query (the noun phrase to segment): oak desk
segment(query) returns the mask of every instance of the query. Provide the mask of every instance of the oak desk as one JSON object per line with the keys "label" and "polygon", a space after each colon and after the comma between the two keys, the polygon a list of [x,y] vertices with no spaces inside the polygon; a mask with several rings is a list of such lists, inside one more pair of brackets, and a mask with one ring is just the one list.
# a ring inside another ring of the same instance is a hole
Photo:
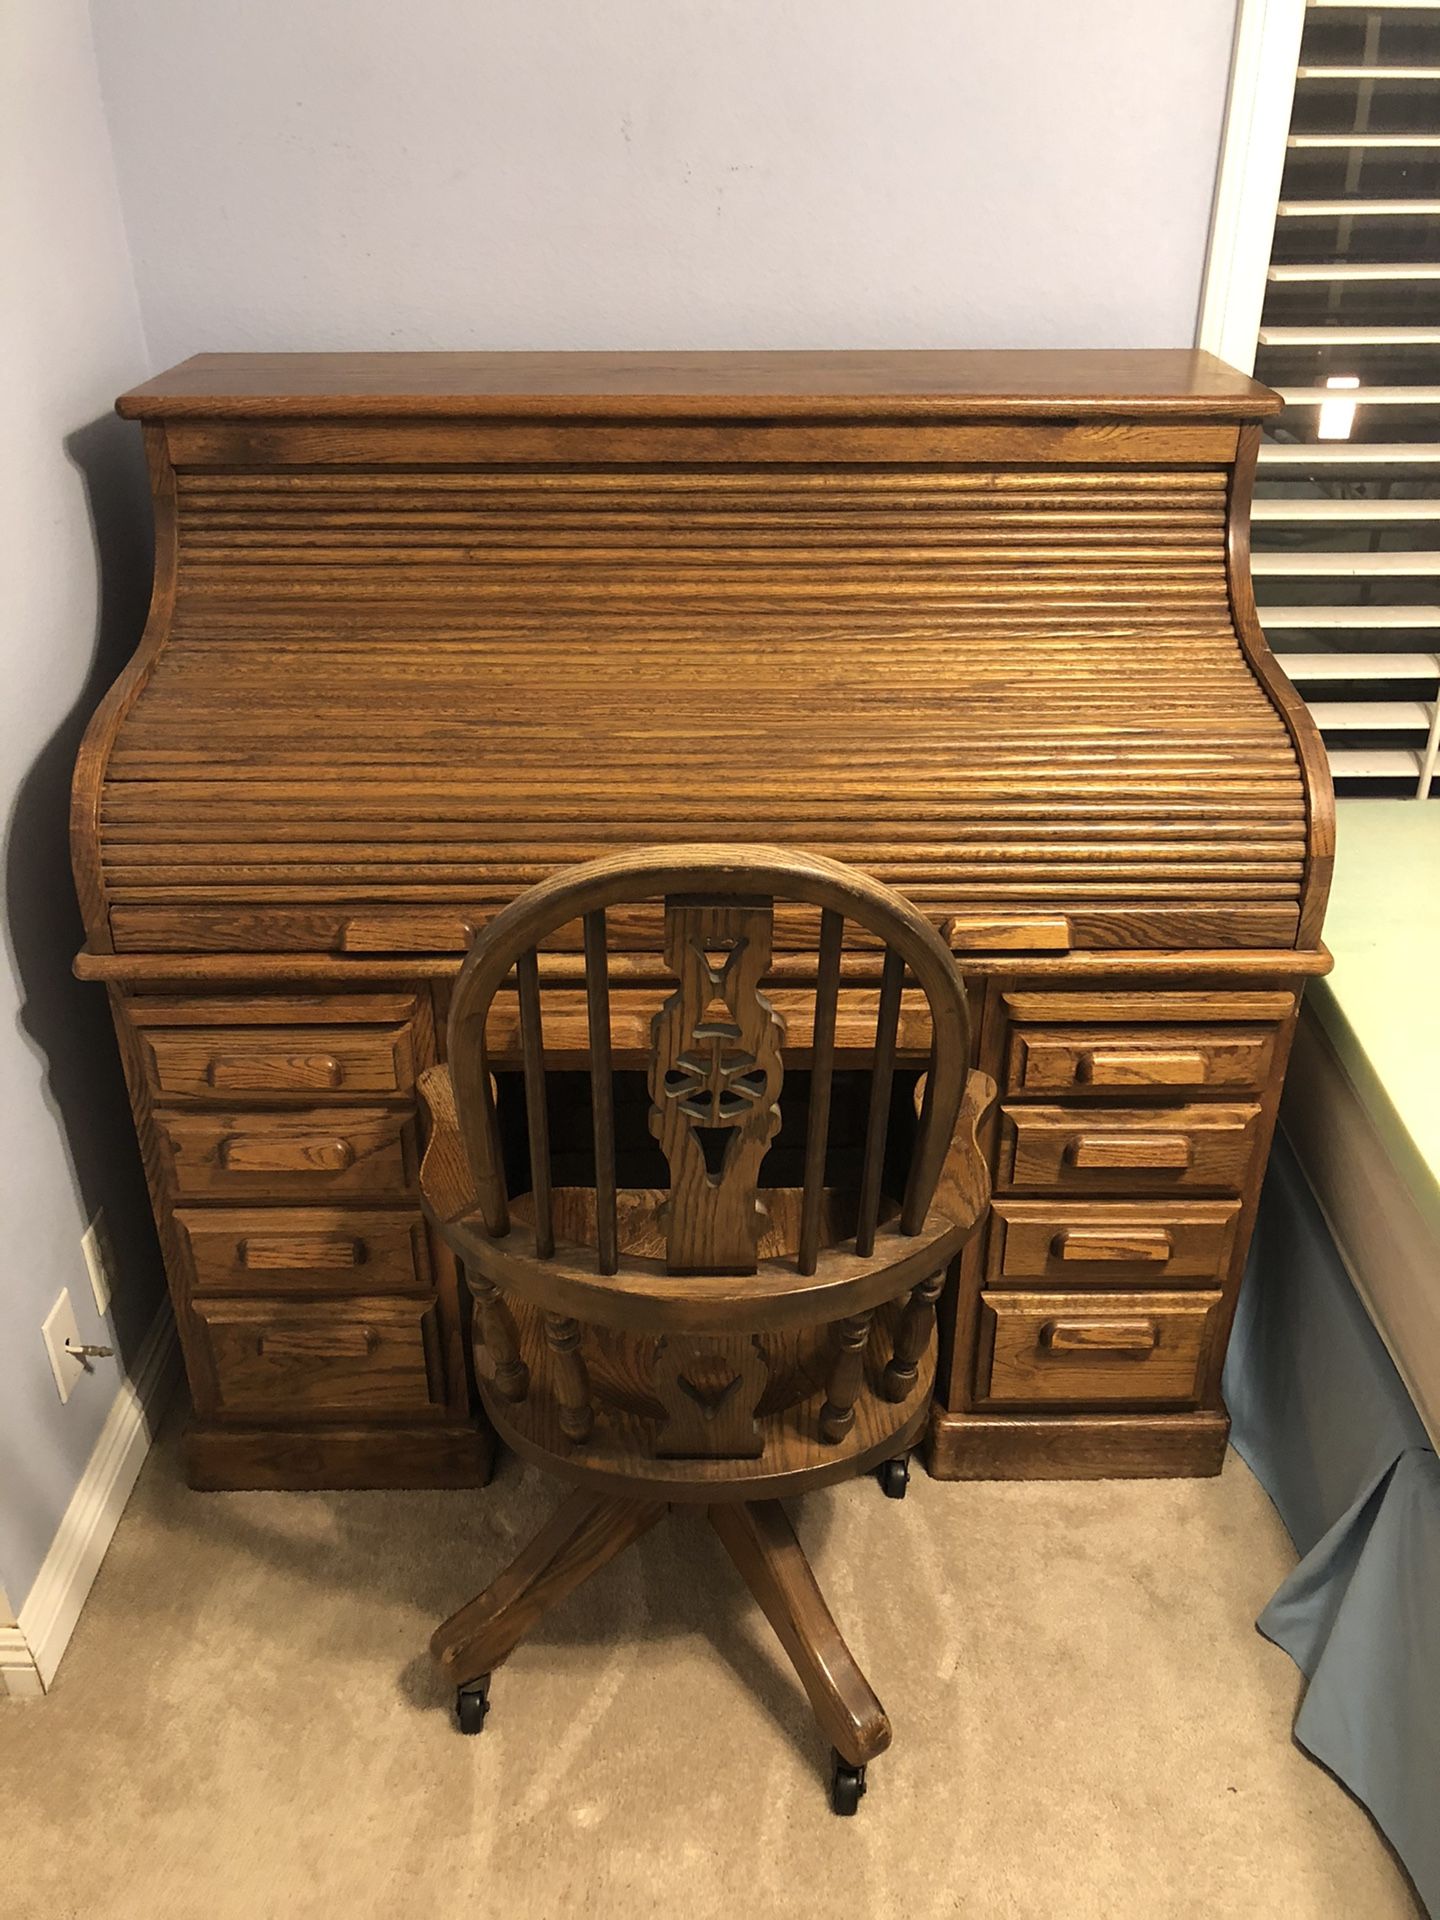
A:
{"label": "oak desk", "polygon": [[[415,1076],[442,1048],[447,990],[476,925],[553,865],[647,840],[760,839],[832,853],[902,888],[943,928],[974,995],[980,1062],[1004,1089],[990,1138],[997,1202],[951,1288],[930,1463],[940,1475],[1214,1472],[1227,1433],[1219,1373],[1303,979],[1328,965],[1319,937],[1332,843],[1329,787],[1317,735],[1258,632],[1248,574],[1248,502],[1267,391],[1198,352],[792,354],[202,355],[121,399],[146,434],[158,532],[155,599],[140,650],[93,720],[75,773],[74,858],[88,939],[77,970],[110,989],[196,1406],[190,1471],[203,1485],[454,1484],[483,1476],[491,1444],[475,1410],[455,1271],[417,1211]],[[616,1050],[637,1049],[664,987],[654,924],[612,928]],[[840,1038],[873,1020],[878,955],[846,953]],[[795,1063],[804,1066],[803,987],[779,928],[774,982]],[[576,990],[573,1022],[549,1035],[556,1067],[584,1043],[577,936],[545,959]],[[924,1061],[924,1014],[907,1002],[909,1058]]]}

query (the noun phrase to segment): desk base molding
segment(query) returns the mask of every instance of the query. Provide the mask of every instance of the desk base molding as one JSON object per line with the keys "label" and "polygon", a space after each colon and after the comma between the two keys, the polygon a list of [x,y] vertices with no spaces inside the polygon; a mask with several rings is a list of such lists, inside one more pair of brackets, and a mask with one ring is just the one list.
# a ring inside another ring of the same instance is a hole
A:
{"label": "desk base molding", "polygon": [[1221,1472],[1229,1433],[1229,1415],[1221,1410],[1162,1415],[1113,1415],[997,1416],[955,1413],[937,1405],[932,1412],[924,1460],[932,1477],[944,1480],[992,1480],[1210,1477]]}
{"label": "desk base molding", "polygon": [[373,1427],[306,1429],[216,1429],[193,1421],[185,1435],[185,1460],[189,1486],[202,1491],[261,1490],[453,1489],[485,1487],[494,1469],[495,1443],[489,1431],[475,1426]]}

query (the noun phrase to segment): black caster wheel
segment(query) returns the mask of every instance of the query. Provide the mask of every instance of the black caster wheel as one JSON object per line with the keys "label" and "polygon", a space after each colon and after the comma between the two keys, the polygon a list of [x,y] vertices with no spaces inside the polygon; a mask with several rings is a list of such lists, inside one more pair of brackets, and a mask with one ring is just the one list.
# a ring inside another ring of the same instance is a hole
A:
{"label": "black caster wheel", "polygon": [[832,1764],[830,1794],[832,1809],[837,1815],[852,1816],[858,1812],[860,1801],[866,1791],[866,1770],[864,1766],[850,1767],[838,1752],[832,1749]]}
{"label": "black caster wheel", "polygon": [[488,1710],[488,1697],[489,1675],[481,1680],[459,1688],[456,1695],[456,1713],[460,1731],[467,1735],[477,1735],[483,1730]]}
{"label": "black caster wheel", "polygon": [[878,1470],[882,1490],[888,1498],[900,1500],[905,1497],[909,1483],[909,1456],[902,1456],[883,1463]]}

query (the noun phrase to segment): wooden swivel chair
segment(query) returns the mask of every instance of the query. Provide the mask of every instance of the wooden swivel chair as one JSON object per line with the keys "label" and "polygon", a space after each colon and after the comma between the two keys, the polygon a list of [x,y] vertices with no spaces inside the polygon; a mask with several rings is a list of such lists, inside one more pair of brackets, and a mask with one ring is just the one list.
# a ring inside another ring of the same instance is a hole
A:
{"label": "wooden swivel chair", "polygon": [[[488,924],[460,973],[449,1022],[449,1062],[422,1080],[433,1128],[421,1176],[425,1206],[464,1267],[474,1300],[475,1354],[481,1394],[497,1431],[516,1451],[572,1483],[574,1491],[512,1565],[433,1635],[432,1651],[456,1687],[461,1728],[481,1730],[491,1674],[545,1611],[650,1528],[673,1502],[699,1503],[778,1634],[834,1750],[831,1793],[836,1812],[856,1811],[867,1764],[890,1744],[891,1726],[828,1611],[778,1498],[890,1463],[891,1492],[904,1491],[904,1459],[924,1426],[935,1367],[935,1304],[948,1268],[983,1214],[989,1187],[974,1135],[994,1085],[971,1069],[964,989],[941,937],[899,894],[830,860],[763,847],[676,846],[644,849],[565,870],[525,893]],[[619,1186],[607,932],[634,945],[643,904],[663,901],[665,960],[679,985],[652,1018],[648,1054],[649,1126],[669,1168],[669,1186]],[[594,1148],[583,1187],[554,1182],[544,1064],[541,949],[582,923]],[[789,993],[791,1054],[812,1061],[801,1186],[761,1187],[762,1166],[779,1125],[785,1024],[765,995],[776,901],[785,902],[787,948],[819,926],[811,989]],[[497,993],[513,977],[517,989],[529,1157],[528,1192],[508,1191],[487,1042]],[[863,1059],[870,1081],[858,1178],[826,1184],[840,1008],[841,1060]],[[912,1113],[898,1100],[893,1071],[907,975],[928,1003],[929,1065]],[[861,951],[841,965],[846,920]]]}

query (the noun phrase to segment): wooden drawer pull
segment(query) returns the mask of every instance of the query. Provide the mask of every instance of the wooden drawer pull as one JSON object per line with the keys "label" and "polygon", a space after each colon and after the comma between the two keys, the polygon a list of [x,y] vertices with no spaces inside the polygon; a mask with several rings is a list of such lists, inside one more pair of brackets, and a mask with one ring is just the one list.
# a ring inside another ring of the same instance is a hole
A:
{"label": "wooden drawer pull", "polygon": [[1071,924],[1067,915],[1038,915],[1017,918],[956,916],[941,923],[942,936],[954,951],[1015,950],[1064,952],[1072,946]]}
{"label": "wooden drawer pull", "polygon": [[253,1271],[284,1271],[310,1269],[348,1269],[360,1265],[365,1258],[365,1243],[360,1237],[340,1235],[261,1235],[244,1238],[237,1244],[238,1265]]}
{"label": "wooden drawer pull", "polygon": [[399,936],[406,949],[417,952],[464,952],[472,944],[478,930],[478,923],[450,913],[407,913],[402,924],[399,915],[382,913],[372,915],[357,915],[344,920],[340,935],[340,950],[347,953],[393,952]]}
{"label": "wooden drawer pull", "polygon": [[1159,1333],[1157,1323],[1151,1318],[1138,1318],[1131,1320],[1049,1320],[1040,1329],[1039,1346],[1053,1353],[1107,1353],[1144,1354],[1153,1351],[1158,1343]]}
{"label": "wooden drawer pull", "polygon": [[344,1083],[344,1069],[341,1062],[332,1054],[296,1054],[285,1056],[273,1054],[214,1054],[206,1066],[204,1077],[209,1085],[218,1090],[241,1091],[293,1086],[305,1090],[318,1088],[339,1089]]}
{"label": "wooden drawer pull", "polygon": [[368,1358],[380,1346],[380,1337],[376,1329],[366,1326],[329,1326],[311,1328],[267,1330],[258,1335],[256,1352],[273,1359],[322,1360]]}
{"label": "wooden drawer pull", "polygon": [[1052,1251],[1060,1260],[1082,1262],[1150,1262],[1162,1264],[1170,1259],[1173,1249],[1170,1231],[1162,1228],[1138,1228],[1070,1227],[1057,1234],[1052,1241]]}
{"label": "wooden drawer pull", "polygon": [[1206,1056],[1198,1051],[1167,1051],[1097,1047],[1084,1050],[1077,1059],[1077,1082],[1104,1085],[1117,1084],[1200,1085],[1205,1082],[1207,1071]]}
{"label": "wooden drawer pull", "polygon": [[1083,1134],[1065,1145],[1065,1160],[1078,1169],[1148,1170],[1185,1170],[1191,1165],[1192,1142],[1184,1135],[1118,1133],[1109,1135]]}
{"label": "wooden drawer pull", "polygon": [[219,1163],[225,1170],[241,1172],[344,1172],[355,1161],[355,1147],[347,1139],[318,1137],[301,1140],[231,1133],[220,1140],[216,1151]]}

